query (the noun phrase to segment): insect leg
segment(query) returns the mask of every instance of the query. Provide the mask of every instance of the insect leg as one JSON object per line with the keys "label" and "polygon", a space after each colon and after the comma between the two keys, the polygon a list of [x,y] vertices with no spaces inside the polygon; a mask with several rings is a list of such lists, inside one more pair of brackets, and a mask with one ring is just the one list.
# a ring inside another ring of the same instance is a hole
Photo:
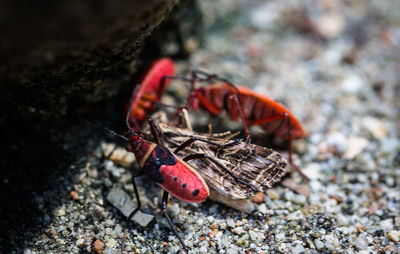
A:
{"label": "insect leg", "polygon": [[[290,164],[305,180],[309,181],[309,179],[301,170],[298,166],[294,164],[292,157],[292,135],[291,133],[292,131],[289,114],[285,113],[277,114],[266,117],[259,119],[250,122],[250,125],[262,125],[267,123],[270,122],[278,120],[285,120],[287,125],[288,139],[288,159]],[[278,131],[282,126],[281,127],[281,124],[277,126],[276,130],[272,131],[274,132]]]}
{"label": "insect leg", "polygon": [[181,107],[176,107],[176,112],[173,114],[172,119],[175,119],[179,114],[179,117],[181,113],[184,108],[188,108],[192,99],[194,98],[193,89],[194,91],[196,79],[193,77],[187,78],[189,77],[179,76],[163,76],[161,80],[161,87],[164,87],[164,85],[167,79],[172,80],[172,79],[185,81],[186,82],[190,83],[190,94],[188,98],[187,99],[185,106]]}
{"label": "insect leg", "polygon": [[154,122],[150,117],[148,120],[148,121],[150,128],[152,134],[157,144],[161,144],[160,141],[157,128],[155,123]]}
{"label": "insect leg", "polygon": [[168,192],[164,190],[164,191],[161,204],[161,209],[164,215],[167,220],[170,227],[175,235],[179,240],[186,253],[188,253],[188,250],[186,246],[181,238],[178,234],[171,220],[166,211],[168,202],[168,198],[169,194]]}
{"label": "insect leg", "polygon": [[103,155],[101,159],[102,163],[100,164],[100,168],[105,168],[106,162],[106,161],[110,160],[111,157],[114,152],[116,151],[117,147],[116,145],[115,145],[110,152],[106,155],[105,156]]}
{"label": "insect leg", "polygon": [[[239,88],[238,90],[237,86],[232,83],[227,79],[220,77],[216,74],[211,74],[204,71],[198,70],[193,70],[192,73],[192,77],[193,77],[198,80],[204,82],[217,81],[228,84],[229,86],[237,92],[239,93]],[[202,76],[206,77],[204,78],[200,77]]]}
{"label": "insect leg", "polygon": [[180,80],[185,81],[191,83],[193,81],[192,78],[188,78],[183,76],[171,76],[165,75],[167,76],[163,76],[161,80],[161,87],[163,87],[164,86],[167,79],[172,80]]}
{"label": "insect leg", "polygon": [[233,141],[226,144],[222,144],[216,143],[212,141],[205,139],[197,137],[191,137],[176,148],[174,151],[175,154],[182,150],[191,144],[196,141],[199,141],[213,145],[223,149],[224,148],[232,146],[237,144],[241,141],[238,139]]}
{"label": "insect leg", "polygon": [[182,108],[183,107],[175,106],[177,105],[168,104],[157,101],[153,102],[153,104],[159,107],[168,107],[178,110]]}
{"label": "insect leg", "polygon": [[292,138],[290,124],[290,119],[286,113],[285,115],[287,119],[288,138],[288,150],[289,156],[288,154],[289,160],[289,164],[290,162],[291,166],[295,168],[295,169],[302,177],[304,179],[307,181],[311,180],[301,171],[301,169],[296,165],[295,165],[292,159]]}
{"label": "insect leg", "polygon": [[251,138],[247,123],[247,121],[246,121],[242,107],[239,102],[238,96],[236,93],[232,93],[229,98],[229,99],[233,100],[238,111],[246,134],[246,141],[247,143],[251,143]]}
{"label": "insect leg", "polygon": [[[289,121],[290,118],[289,118],[287,113],[279,114],[280,113],[266,117],[261,118],[253,121],[249,121],[249,125],[262,125],[273,121],[285,119]],[[288,128],[290,127],[290,123],[289,122]]]}
{"label": "insect leg", "polygon": [[141,207],[141,203],[138,192],[137,187],[135,182],[135,178],[143,175],[144,174],[143,171],[139,171],[132,175],[132,181],[136,198],[137,202],[137,207],[132,211],[128,217],[128,221],[130,221],[133,216],[138,212]]}
{"label": "insect leg", "polygon": [[202,154],[198,153],[200,154],[195,154],[189,155],[183,159],[186,162],[193,159],[207,159],[211,161],[211,162],[215,164],[222,169],[233,178],[237,180],[240,183],[250,188],[255,192],[259,192],[260,190],[248,183],[232,174],[225,166],[220,163],[212,157],[206,154]]}

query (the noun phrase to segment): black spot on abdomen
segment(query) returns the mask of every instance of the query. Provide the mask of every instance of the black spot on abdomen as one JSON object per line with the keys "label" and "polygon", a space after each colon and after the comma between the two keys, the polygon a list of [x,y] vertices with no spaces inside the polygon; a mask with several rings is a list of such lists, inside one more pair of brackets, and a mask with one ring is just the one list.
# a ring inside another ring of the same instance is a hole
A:
{"label": "black spot on abdomen", "polygon": [[197,196],[199,194],[199,190],[197,189],[195,189],[192,193],[193,196]]}

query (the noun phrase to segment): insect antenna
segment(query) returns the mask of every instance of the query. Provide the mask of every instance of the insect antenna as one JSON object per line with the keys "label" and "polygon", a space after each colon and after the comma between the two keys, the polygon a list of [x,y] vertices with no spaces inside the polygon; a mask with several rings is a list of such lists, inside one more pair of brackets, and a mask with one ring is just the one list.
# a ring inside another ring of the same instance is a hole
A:
{"label": "insect antenna", "polygon": [[116,136],[126,141],[129,141],[129,138],[126,137],[118,133],[117,133],[114,131],[105,126],[104,125],[104,130],[110,134],[114,136]]}
{"label": "insect antenna", "polygon": [[138,133],[131,127],[130,122],[131,121],[134,126],[136,126],[138,125],[133,116],[131,119],[130,117],[132,110],[132,106],[135,98],[133,95],[130,99],[129,105],[129,109],[126,116],[125,121],[126,124],[128,128],[132,135],[138,135]]}

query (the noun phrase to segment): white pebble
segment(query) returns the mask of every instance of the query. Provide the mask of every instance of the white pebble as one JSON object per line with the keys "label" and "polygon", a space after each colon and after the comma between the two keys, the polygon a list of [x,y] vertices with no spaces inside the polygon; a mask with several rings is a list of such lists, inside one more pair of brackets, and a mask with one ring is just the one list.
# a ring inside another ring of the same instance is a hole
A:
{"label": "white pebble", "polygon": [[332,133],[331,133],[327,136],[326,141],[329,146],[334,146],[338,153],[344,153],[347,149],[348,144],[347,137],[342,133],[338,132],[334,132]]}
{"label": "white pebble", "polygon": [[117,244],[116,240],[112,238],[111,237],[108,241],[107,239],[106,246],[111,247],[115,247]]}
{"label": "white pebble", "polygon": [[233,229],[232,228],[232,232],[238,235],[242,235],[245,231],[244,231],[243,227],[237,227]]}
{"label": "white pebble", "polygon": [[228,248],[226,253],[229,254],[235,254],[239,253],[239,251],[235,246],[231,246],[229,249]]}
{"label": "white pebble", "polygon": [[76,246],[80,247],[81,245],[82,247],[85,241],[83,238],[81,238],[76,241]]}
{"label": "white pebble", "polygon": [[306,197],[302,195],[295,195],[293,201],[294,202],[297,204],[304,205],[306,201]]}
{"label": "white pebble", "polygon": [[350,75],[343,80],[341,86],[341,90],[346,93],[349,94],[355,94],[359,93],[361,89],[364,85],[365,83],[363,79],[357,75],[353,74],[354,75]]}
{"label": "white pebble", "polygon": [[358,137],[350,137],[348,141],[348,147],[345,153],[344,157],[347,159],[352,159],[362,152],[367,146],[368,145],[368,141],[366,138],[360,137],[356,136]]}
{"label": "white pebble", "polygon": [[25,248],[23,253],[26,254],[31,254],[34,253],[30,250],[32,249],[26,248]]}
{"label": "white pebble", "polygon": [[56,211],[55,209],[53,213],[55,216],[62,217],[60,216],[65,216],[66,212],[64,207],[61,207],[57,208]]}
{"label": "white pebble", "polygon": [[314,241],[314,243],[315,245],[318,250],[320,250],[324,248],[325,246],[325,245],[321,240],[317,239]]}
{"label": "white pebble", "polygon": [[204,219],[200,218],[196,221],[197,226],[198,225],[203,225],[204,221]]}
{"label": "white pebble", "polygon": [[253,26],[258,29],[262,30],[270,28],[278,17],[279,17],[279,9],[278,11],[276,4],[275,6],[272,2],[270,3],[266,3],[253,9],[250,13],[249,18],[252,25]]}
{"label": "white pebble", "polygon": [[392,230],[393,228],[393,224],[392,219],[388,219],[381,221],[380,224],[381,229],[387,232],[388,231]]}
{"label": "white pebble", "polygon": [[107,246],[104,250],[103,253],[106,254],[114,254],[114,249],[110,247]]}
{"label": "white pebble", "polygon": [[199,249],[200,253],[207,253],[207,247],[204,246]]}
{"label": "white pebble", "polygon": [[292,221],[300,219],[304,217],[302,213],[301,214],[301,210],[300,212],[299,210],[295,212],[288,215],[287,218],[288,221]]}
{"label": "white pebble", "polygon": [[275,236],[275,240],[278,242],[283,240],[285,237],[285,233],[281,232],[283,233],[280,233]]}
{"label": "white pebble", "polygon": [[298,244],[292,249],[292,253],[297,254],[303,253],[305,252],[305,248],[300,244]]}
{"label": "white pebble", "polygon": [[358,237],[355,241],[355,243],[354,243],[357,249],[362,250],[363,250],[367,249],[368,245],[368,244],[364,239],[363,237]]}
{"label": "white pebble", "polygon": [[253,241],[255,241],[259,240],[258,237],[257,233],[252,230],[249,230],[250,239]]}
{"label": "white pebble", "polygon": [[267,214],[268,210],[265,203],[260,204],[262,205],[257,206],[257,210],[261,213],[263,214]]}
{"label": "white pebble", "polygon": [[233,228],[234,228],[236,224],[234,220],[230,218],[230,220],[229,218],[226,222],[228,227]]}
{"label": "white pebble", "polygon": [[339,226],[344,226],[348,225],[349,221],[345,216],[339,213],[336,219]]}
{"label": "white pebble", "polygon": [[388,235],[387,233],[388,238],[394,242],[396,242],[396,243],[400,241],[400,231],[393,230],[389,232],[388,231]]}
{"label": "white pebble", "polygon": [[387,130],[385,125],[379,120],[375,118],[371,117],[366,117],[362,119],[362,121],[363,127],[373,135],[376,139],[380,140],[384,138],[387,134]]}

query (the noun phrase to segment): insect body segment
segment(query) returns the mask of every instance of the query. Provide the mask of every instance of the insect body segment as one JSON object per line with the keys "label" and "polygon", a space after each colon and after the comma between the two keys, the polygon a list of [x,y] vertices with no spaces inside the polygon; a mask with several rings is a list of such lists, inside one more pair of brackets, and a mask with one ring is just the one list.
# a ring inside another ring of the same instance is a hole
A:
{"label": "insect body segment", "polygon": [[239,110],[230,96],[235,95],[238,97],[239,104],[242,109],[245,120],[248,125],[259,125],[268,132],[289,139],[300,139],[305,135],[304,131],[300,123],[289,110],[279,103],[268,97],[254,92],[247,88],[242,86],[237,86],[238,92],[229,85],[222,83],[218,83],[198,88],[194,95],[199,102],[200,106],[214,115],[218,115],[224,110],[230,114],[232,120],[237,121],[239,117]]}
{"label": "insect body segment", "polygon": [[133,101],[130,105],[130,111],[129,118],[132,119],[134,118],[137,123],[140,124],[147,120],[148,114],[155,110],[154,102],[159,102],[163,94],[169,83],[169,80],[163,81],[163,77],[167,75],[174,75],[175,71],[175,66],[172,60],[168,58],[164,58],[154,62],[135,91],[132,96]]}
{"label": "insect body segment", "polygon": [[152,142],[145,140],[138,135],[132,135],[131,140],[127,147],[127,150],[134,153],[137,160],[142,169],[142,172],[168,192],[179,199],[189,202],[204,202],[209,194],[208,186],[207,185],[200,175],[185,162],[162,146]]}
{"label": "insect body segment", "polygon": [[179,158],[176,158],[179,163],[172,166],[168,166],[166,165],[162,166],[160,170],[162,175],[164,176],[164,183],[159,185],[176,197],[187,202],[204,202],[209,195],[209,190],[207,185],[201,176],[190,166]]}

